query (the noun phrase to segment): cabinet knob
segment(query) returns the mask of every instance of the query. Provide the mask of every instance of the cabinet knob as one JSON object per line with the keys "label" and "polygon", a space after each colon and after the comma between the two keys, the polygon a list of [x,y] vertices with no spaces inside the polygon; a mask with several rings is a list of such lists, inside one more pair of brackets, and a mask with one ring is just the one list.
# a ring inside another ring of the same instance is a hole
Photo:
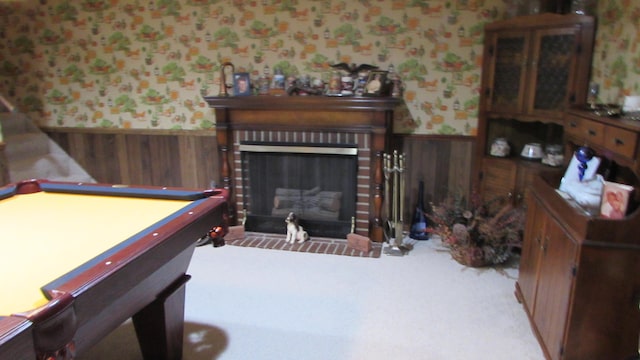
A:
{"label": "cabinet knob", "polygon": [[615,144],[618,145],[624,145],[624,141],[618,138],[615,138]]}
{"label": "cabinet knob", "polygon": [[569,126],[573,128],[576,128],[577,127],[577,123],[572,121],[570,123],[569,121]]}
{"label": "cabinet knob", "polygon": [[540,247],[544,255],[545,253],[546,255],[547,246],[549,239],[548,235],[546,236],[545,237],[544,241],[541,245],[541,247]]}
{"label": "cabinet knob", "polygon": [[590,136],[594,136],[596,135],[596,131],[591,129],[588,130],[588,135]]}

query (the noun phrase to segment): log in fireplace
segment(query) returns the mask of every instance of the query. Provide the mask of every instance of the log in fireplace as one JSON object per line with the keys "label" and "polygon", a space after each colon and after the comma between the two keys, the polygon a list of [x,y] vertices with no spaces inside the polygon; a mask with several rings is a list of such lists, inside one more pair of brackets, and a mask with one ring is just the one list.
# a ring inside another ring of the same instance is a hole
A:
{"label": "log in fireplace", "polygon": [[[316,223],[311,223],[312,228],[327,226],[323,221],[331,221],[328,226],[337,229],[333,236],[341,236],[351,229],[351,217],[355,218],[355,232],[369,237],[374,241],[383,241],[383,190],[382,155],[389,150],[393,111],[401,100],[395,98],[353,97],[340,98],[317,96],[247,96],[243,97],[205,97],[206,102],[215,110],[222,185],[231,192],[232,222],[242,218],[244,210],[252,227],[270,232],[267,218],[278,218],[270,221],[282,222],[284,218],[278,211],[282,209],[304,209]],[[299,172],[291,178],[313,177],[315,181],[294,183],[271,175],[282,171]],[[321,179],[326,172],[335,177],[350,177],[352,182],[335,183],[330,176]],[[259,172],[270,177],[269,182],[259,176],[252,183],[250,173]],[[256,203],[257,195],[264,196],[262,203]],[[314,176],[304,176],[305,171],[313,171]],[[314,169],[305,170],[304,166],[310,166]]]}

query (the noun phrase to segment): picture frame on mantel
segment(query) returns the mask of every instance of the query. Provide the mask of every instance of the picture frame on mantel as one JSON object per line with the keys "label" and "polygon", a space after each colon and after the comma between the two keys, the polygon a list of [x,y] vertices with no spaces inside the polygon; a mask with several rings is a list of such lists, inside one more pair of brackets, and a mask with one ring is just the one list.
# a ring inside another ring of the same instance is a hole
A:
{"label": "picture frame on mantel", "polygon": [[388,88],[388,72],[380,70],[372,70],[369,74],[368,79],[365,85],[363,95],[376,97],[377,96],[386,96]]}
{"label": "picture frame on mantel", "polygon": [[238,73],[233,73],[233,82],[234,96],[247,96],[251,95],[251,86],[249,73],[243,72]]}

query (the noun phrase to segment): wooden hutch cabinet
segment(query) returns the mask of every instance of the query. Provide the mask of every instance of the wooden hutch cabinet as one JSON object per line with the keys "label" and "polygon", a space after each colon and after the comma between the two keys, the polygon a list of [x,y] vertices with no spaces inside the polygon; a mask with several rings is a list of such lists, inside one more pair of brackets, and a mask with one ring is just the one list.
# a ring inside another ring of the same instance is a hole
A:
{"label": "wooden hutch cabinet", "polygon": [[615,166],[609,168],[611,180],[632,185],[636,188],[633,210],[622,220],[610,220],[589,212],[561,196],[557,191],[562,174],[545,173],[534,178],[527,200],[527,220],[518,280],[516,284],[516,296],[523,303],[547,359],[570,360],[637,359],[640,328],[640,238],[637,234],[640,224],[639,192],[638,139],[640,132],[640,122],[618,118],[601,117],[583,110],[571,110],[566,115],[565,136],[566,152],[569,156],[578,146],[587,145],[596,150],[598,156]]}
{"label": "wooden hutch cabinet", "polygon": [[[637,359],[640,331],[640,237],[636,234],[640,226],[640,148],[639,144],[640,122],[618,118],[601,117],[587,111],[574,109],[585,109],[594,38],[594,21],[592,17],[576,15],[544,14],[519,17],[486,25],[482,87],[480,102],[474,187],[487,199],[509,194],[516,205],[526,200],[527,218],[516,295],[523,305],[547,359],[555,360]],[[585,145],[592,147],[603,160],[603,169],[610,180],[632,185],[636,189],[631,212],[622,220],[609,220],[582,208],[557,191],[566,166],[553,168],[518,156],[524,145],[530,142],[563,145],[566,165],[577,147]],[[497,138],[507,138],[512,152],[506,157],[491,157],[491,144]]]}
{"label": "wooden hutch cabinet", "polygon": [[[544,14],[518,17],[489,24],[485,27],[484,57],[477,143],[478,149],[474,172],[475,176],[474,187],[486,198],[508,195],[517,203],[524,199],[524,191],[531,183],[532,175],[550,168],[537,161],[524,160],[518,156],[526,143],[561,144],[563,135],[563,113],[571,107],[585,104],[593,49],[594,33],[594,18],[587,16],[546,13]],[[511,153],[506,158],[495,158],[490,156],[491,143],[498,138],[506,138],[511,147]],[[496,176],[509,173],[509,176]]]}

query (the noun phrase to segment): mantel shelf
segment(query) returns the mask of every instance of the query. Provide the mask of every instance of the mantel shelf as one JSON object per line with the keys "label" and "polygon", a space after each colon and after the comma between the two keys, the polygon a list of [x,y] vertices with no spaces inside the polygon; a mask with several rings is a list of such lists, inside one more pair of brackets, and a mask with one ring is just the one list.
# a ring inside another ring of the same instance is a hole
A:
{"label": "mantel shelf", "polygon": [[218,96],[203,97],[211,108],[218,108],[248,110],[267,110],[271,109],[288,110],[297,110],[314,111],[318,110],[337,111],[385,111],[392,110],[401,103],[401,98],[389,97],[341,97],[319,96],[232,96],[225,97]]}

